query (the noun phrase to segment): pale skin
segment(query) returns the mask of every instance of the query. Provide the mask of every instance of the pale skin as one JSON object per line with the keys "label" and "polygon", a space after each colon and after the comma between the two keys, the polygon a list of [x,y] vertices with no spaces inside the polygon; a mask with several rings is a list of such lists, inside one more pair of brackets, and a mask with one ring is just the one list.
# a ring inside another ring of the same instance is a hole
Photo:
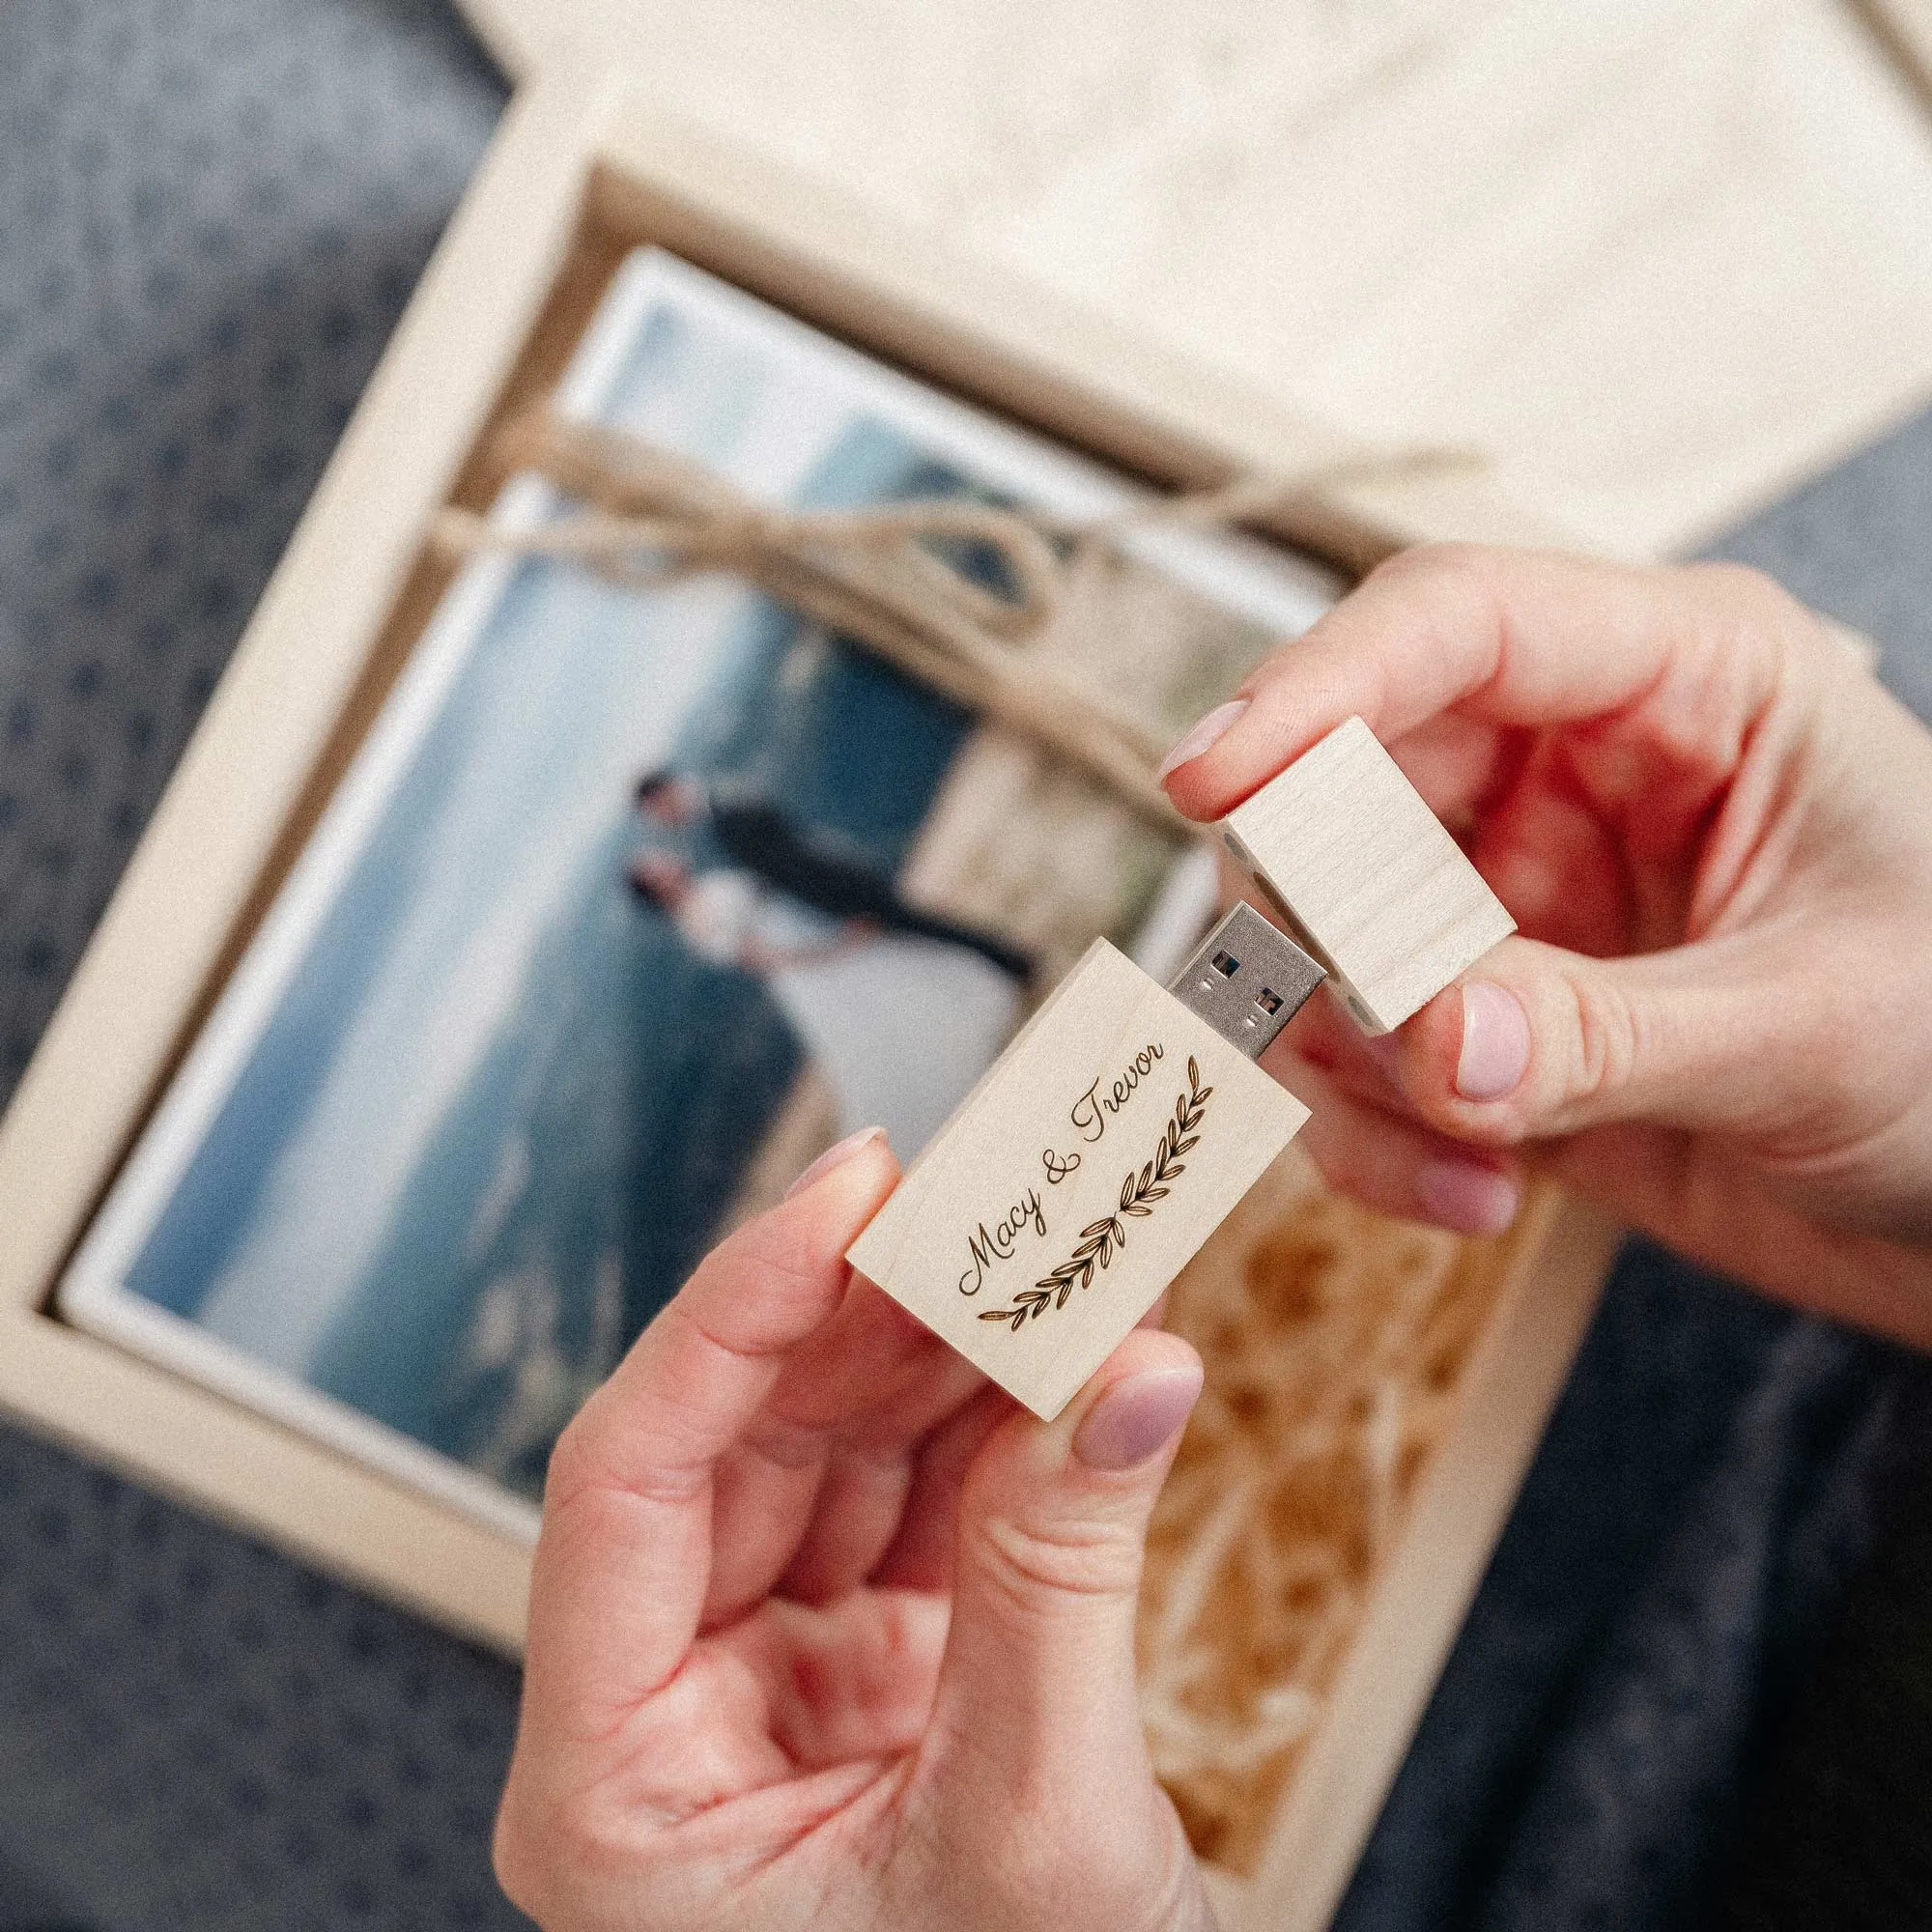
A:
{"label": "pale skin", "polygon": [[[497,1867],[512,1897],[552,1932],[716,1927],[1201,1928],[1211,1921],[1176,1816],[1151,1776],[1134,1699],[1132,1617],[1146,1520],[1200,1380],[1198,1361],[1179,1339],[1137,1329],[1054,1425],[1030,1419],[838,1260],[897,1176],[882,1141],[860,1137],[712,1255],[568,1432],[553,1463],[536,1566],[522,1728],[497,1831]],[[1465,844],[1522,928],[1387,1041],[1368,1042],[1323,1001],[1297,1020],[1277,1069],[1316,1112],[1303,1135],[1334,1181],[1377,1206],[1465,1226],[1498,1226],[1514,1209],[1525,1169],[1547,1169],[1673,1244],[1771,1292],[1923,1345],[1932,1325],[1932,741],[1817,622],[1763,580],[1733,570],[1635,571],[1554,556],[1432,549],[1383,567],[1303,639],[1283,649],[1169,761],[1170,794],[1193,817],[1218,817],[1348,715],[1362,714]]]}
{"label": "pale skin", "polygon": [[[1726,565],[1639,571],[1554,555],[1429,548],[1397,559],[1247,681],[1245,709],[1168,781],[1178,806],[1201,819],[1224,812],[1351,711],[1362,715],[1465,845],[1520,928],[1386,1041],[1365,1040],[1324,998],[1286,1037],[1276,1069],[1315,1111],[1302,1138],[1336,1184],[1389,1211],[1469,1226],[1506,1219],[1524,1167],[1541,1169],[1683,1252],[1786,1299],[1926,1347],[1932,1335],[1932,740],[1839,638],[1762,576]],[[1443,1168],[1488,1169],[1495,1193],[1441,1187]]]}
{"label": "pale skin", "polygon": [[1209,1923],[1179,1819],[1152,1780],[1135,1700],[1131,1634],[1145,1524],[1201,1377],[1187,1345],[1151,1329],[1136,1330],[1054,1425],[1039,1425],[843,1263],[841,1252],[897,1181],[897,1164],[877,1135],[833,1151],[843,1156],[718,1248],[572,1425],[552,1461],[535,1571],[522,1724],[497,1834],[497,1870],[511,1897],[547,1928],[608,1932],[692,1928],[1004,1928],[1037,1921],[1135,1932]]}

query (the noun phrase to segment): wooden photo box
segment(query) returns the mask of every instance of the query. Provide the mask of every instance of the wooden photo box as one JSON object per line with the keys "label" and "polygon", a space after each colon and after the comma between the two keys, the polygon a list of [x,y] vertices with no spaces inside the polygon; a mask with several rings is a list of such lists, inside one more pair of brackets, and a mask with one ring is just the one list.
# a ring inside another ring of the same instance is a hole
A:
{"label": "wooden photo box", "polygon": [[[1349,573],[1416,539],[1550,537],[1467,474],[1375,472],[1350,440],[890,223],[870,210],[680,129],[646,99],[560,71],[526,88],[422,282],[0,1128],[0,1402],[14,1418],[506,1652],[521,1643],[530,1552],[523,1542],[53,1317],[48,1302],[65,1264],[451,577],[430,532],[446,505],[484,508],[500,481],[488,455],[496,428],[553,384],[618,262],[650,242],[927,382],[1165,488],[1206,484],[1256,469],[1354,478],[1304,490],[1268,527]],[[1332,1913],[1487,1560],[1605,1273],[1614,1234],[1572,1203],[1539,1197],[1504,1241],[1472,1244],[1378,1221],[1321,1194],[1291,1148],[1181,1276],[1172,1311],[1208,1359],[1208,1391],[1156,1525],[1143,1631],[1151,1736],[1233,1925],[1320,1927]]]}

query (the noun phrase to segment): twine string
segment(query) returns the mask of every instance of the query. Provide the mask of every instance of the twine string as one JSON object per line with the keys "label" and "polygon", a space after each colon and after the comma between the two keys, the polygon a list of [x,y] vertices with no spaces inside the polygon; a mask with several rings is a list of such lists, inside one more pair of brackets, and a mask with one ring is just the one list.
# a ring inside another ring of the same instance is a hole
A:
{"label": "twine string", "polygon": [[[1325,488],[1469,468],[1481,460],[1467,451],[1429,448],[1353,455],[1291,471],[1249,474],[1208,489],[1153,499],[1094,520],[949,497],[918,498],[858,509],[788,510],[758,504],[706,467],[625,433],[536,409],[511,419],[495,451],[507,470],[536,470],[583,507],[530,526],[511,526],[455,506],[440,513],[435,537],[450,554],[489,552],[573,560],[620,584],[656,587],[697,573],[727,572],[1079,765],[1166,826],[1179,822],[1152,776],[1164,747],[1141,724],[1065,678],[1046,658],[1012,648],[1049,629],[1065,609],[1079,555],[1141,529],[1226,527],[1280,510]],[[998,590],[969,576],[963,557],[934,545],[970,546],[997,556],[1005,582]]]}

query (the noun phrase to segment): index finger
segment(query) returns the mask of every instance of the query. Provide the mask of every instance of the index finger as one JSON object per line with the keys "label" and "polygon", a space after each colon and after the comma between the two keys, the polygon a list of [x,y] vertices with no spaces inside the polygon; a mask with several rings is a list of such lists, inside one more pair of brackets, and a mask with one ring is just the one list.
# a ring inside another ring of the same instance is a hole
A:
{"label": "index finger", "polygon": [[567,1429],[552,1460],[531,1589],[525,1719],[586,1735],[604,1735],[675,1673],[697,1631],[711,1569],[712,1495],[715,1465],[753,1423],[796,1347],[837,1312],[852,1276],[843,1252],[896,1183],[897,1165],[882,1137],[862,1148],[798,1195],[738,1230],[710,1254]]}
{"label": "index finger", "polygon": [[1240,688],[1248,707],[1207,751],[1174,770],[1165,782],[1177,807],[1196,820],[1218,819],[1350,716],[1360,716],[1386,745],[1451,712],[1501,726],[1553,726],[1615,714],[1696,766],[1728,766],[1776,689],[1782,643],[1801,609],[1765,578],[1731,567],[1638,568],[1552,553],[1502,551],[1461,545],[1422,547],[1385,562],[1299,639],[1275,652]]}

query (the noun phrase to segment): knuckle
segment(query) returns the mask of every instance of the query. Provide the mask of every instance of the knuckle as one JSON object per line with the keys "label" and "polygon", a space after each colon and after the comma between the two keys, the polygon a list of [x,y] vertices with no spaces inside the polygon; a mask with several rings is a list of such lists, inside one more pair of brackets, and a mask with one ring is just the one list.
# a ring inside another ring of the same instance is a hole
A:
{"label": "knuckle", "polygon": [[1787,619],[1804,609],[1771,576],[1751,566],[1725,560],[1705,560],[1679,566],[1684,578],[1715,601],[1740,615]]}
{"label": "knuckle", "polygon": [[1428,580],[1458,581],[1473,575],[1485,567],[1489,553],[1479,544],[1450,540],[1413,544],[1396,552],[1377,565],[1369,577],[1404,581]]}
{"label": "knuckle", "polygon": [[1642,1046],[1640,1017],[1630,1000],[1614,985],[1570,974],[1564,981],[1570,1010],[1565,1033],[1567,1047],[1558,1070],[1558,1090],[1552,1098],[1561,1105],[1603,1103],[1629,1087],[1639,1061]]}
{"label": "knuckle", "polygon": [[[687,1504],[701,1494],[711,1476],[712,1458],[695,1452],[682,1461],[664,1450],[647,1458],[637,1453],[637,1432],[608,1384],[591,1396],[554,1442],[547,1465],[542,1501],[547,1525],[614,1497],[673,1506]],[[676,1401],[668,1395],[660,1404],[660,1422],[678,1408]],[[691,1432],[696,1440],[701,1430],[701,1418],[696,1418]]]}
{"label": "knuckle", "polygon": [[[825,1459],[827,1432],[767,1412],[754,1419],[742,1435],[742,1446],[761,1461],[782,1471],[811,1470]],[[878,1460],[883,1463],[889,1460],[888,1452],[881,1452]]]}
{"label": "knuckle", "polygon": [[589,1499],[621,1492],[652,1500],[686,1501],[695,1486],[693,1475],[685,1470],[667,1471],[654,1466],[630,1467],[625,1452],[628,1435],[611,1426],[595,1396],[554,1443],[547,1467],[544,1492],[546,1520],[562,1518]]}
{"label": "knuckle", "polygon": [[1413,625],[1443,639],[1496,639],[1499,644],[1505,631],[1506,583],[1511,567],[1507,554],[1465,541],[1419,545],[1393,554],[1371,573],[1359,589],[1377,597],[1384,622]]}
{"label": "knuckle", "polygon": [[1433,607],[1486,607],[1493,601],[1496,554],[1476,543],[1446,541],[1419,544],[1398,552],[1378,564],[1363,582],[1400,589],[1404,595]]}
{"label": "knuckle", "polygon": [[1823,644],[1827,631],[1821,619],[1772,577],[1752,566],[1712,559],[1679,566],[1682,577],[1698,594],[1718,637],[1730,649],[1768,642],[1775,648]]}
{"label": "knuckle", "polygon": [[996,1518],[985,1523],[982,1545],[988,1580],[1019,1610],[1028,1614],[1065,1597],[1118,1597],[1132,1594],[1138,1586],[1142,1557],[1138,1540],[1121,1525],[1029,1523],[1010,1518]]}
{"label": "knuckle", "polygon": [[803,1243],[784,1227],[772,1225],[773,1212],[738,1230],[702,1261],[683,1289],[666,1306],[658,1319],[668,1327],[682,1326],[701,1349],[758,1359],[783,1351],[833,1310],[839,1282],[829,1258]]}
{"label": "knuckle", "polygon": [[547,1463],[544,1492],[547,1502],[557,1503],[588,1487],[594,1480],[594,1456],[587,1445],[588,1426],[585,1420],[587,1410],[580,1410],[579,1414],[560,1434],[554,1444]]}
{"label": "knuckle", "polygon": [[[1878,1094],[1888,1089],[1898,1092],[1918,1084],[1926,1071],[1907,1044],[1922,1034],[1914,1009],[1923,992],[1904,983],[1917,976],[1873,974],[1862,976],[1837,975],[1821,983],[1804,975],[1783,975],[1762,1003],[1778,1017],[1771,1048],[1790,1073],[1792,1090],[1806,1096],[1793,1113],[1842,1119],[1868,1117]],[[1871,1043],[1884,1038],[1899,1047],[1885,1074],[1874,1073]]]}

